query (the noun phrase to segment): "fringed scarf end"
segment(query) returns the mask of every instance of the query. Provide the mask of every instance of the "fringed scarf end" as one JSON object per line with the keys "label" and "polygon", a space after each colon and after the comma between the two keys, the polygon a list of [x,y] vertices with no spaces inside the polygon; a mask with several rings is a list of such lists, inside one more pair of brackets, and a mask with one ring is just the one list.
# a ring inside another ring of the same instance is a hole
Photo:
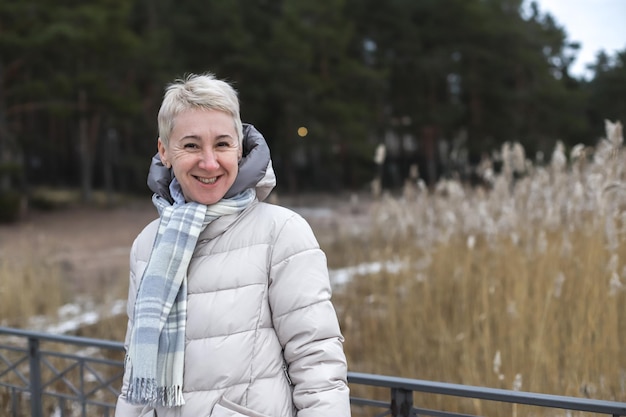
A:
{"label": "fringed scarf end", "polygon": [[155,378],[135,378],[130,382],[127,394],[128,401],[133,404],[146,405],[157,405],[170,408],[185,405],[181,384],[167,387],[157,387]]}
{"label": "fringed scarf end", "polygon": [[140,378],[136,377],[130,381],[127,393],[128,401],[133,404],[140,404],[142,405],[154,403],[157,399],[157,393],[156,380],[153,378]]}
{"label": "fringed scarf end", "polygon": [[184,398],[182,392],[182,386],[178,385],[166,387],[160,387],[158,390],[158,401],[159,405],[166,407],[174,407],[181,406],[185,404]]}

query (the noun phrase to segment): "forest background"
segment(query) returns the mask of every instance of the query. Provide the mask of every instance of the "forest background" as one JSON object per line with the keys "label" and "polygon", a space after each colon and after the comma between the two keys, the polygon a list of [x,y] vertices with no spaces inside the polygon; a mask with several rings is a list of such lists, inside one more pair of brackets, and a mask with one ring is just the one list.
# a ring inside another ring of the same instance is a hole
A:
{"label": "forest background", "polygon": [[[369,0],[227,1],[117,0],[56,0],[0,1],[0,185],[5,212],[10,201],[31,199],[37,187],[74,187],[81,190],[82,200],[91,201],[94,189],[147,193],[145,173],[156,146],[156,116],[165,84],[186,73],[210,71],[234,83],[240,94],[243,121],[254,124],[265,136],[271,148],[280,192],[364,190],[378,171],[386,188],[400,187],[415,167],[428,185],[446,176],[474,181],[474,165],[507,140],[521,143],[534,160],[550,152],[558,139],[568,148],[580,143],[593,145],[604,132],[604,119],[626,121],[626,50],[611,56],[600,52],[589,81],[569,74],[578,46],[551,15],[540,13],[537,5],[519,0],[379,1]],[[379,144],[387,146],[384,166],[377,166],[372,155]]]}

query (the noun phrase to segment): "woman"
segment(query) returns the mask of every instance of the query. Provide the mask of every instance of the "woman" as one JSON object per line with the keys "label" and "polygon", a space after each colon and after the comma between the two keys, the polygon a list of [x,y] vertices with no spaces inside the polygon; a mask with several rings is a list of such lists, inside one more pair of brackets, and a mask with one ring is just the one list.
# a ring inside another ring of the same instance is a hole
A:
{"label": "woman", "polygon": [[237,94],[229,84],[209,74],[191,75],[168,86],[158,116],[158,153],[151,166],[148,184],[154,192],[153,201],[161,216],[139,234],[132,246],[126,346],[127,356],[123,385],[116,409],[116,417],[156,416],[160,417],[287,416],[311,417],[350,416],[346,361],[342,346],[343,340],[333,306],[325,257],[306,221],[288,209],[262,202],[276,184],[266,143],[252,126],[241,124]]}

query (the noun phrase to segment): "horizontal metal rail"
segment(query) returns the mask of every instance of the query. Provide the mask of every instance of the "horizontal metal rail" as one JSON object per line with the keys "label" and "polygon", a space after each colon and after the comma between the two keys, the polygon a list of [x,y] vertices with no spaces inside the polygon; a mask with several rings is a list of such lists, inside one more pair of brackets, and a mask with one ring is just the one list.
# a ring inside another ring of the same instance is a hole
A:
{"label": "horizontal metal rail", "polygon": [[[0,388],[7,390],[0,393],[0,415],[14,417],[44,417],[44,410],[54,409],[55,414],[62,416],[77,415],[76,409],[82,417],[95,415],[112,416],[122,377],[124,348],[122,343],[98,339],[36,332],[0,326],[0,360]],[[378,416],[407,417],[411,416],[458,417],[471,415],[416,407],[414,401],[414,393],[430,394],[489,401],[609,415],[614,417],[626,416],[626,403],[610,401],[472,386],[353,372],[348,373],[349,386],[387,388],[390,395],[384,400],[378,399],[351,397],[351,404],[360,410],[380,408]],[[43,343],[62,345],[55,350],[41,349]],[[116,359],[105,358],[106,354],[120,357]],[[76,347],[82,347],[83,351],[77,351]]]}

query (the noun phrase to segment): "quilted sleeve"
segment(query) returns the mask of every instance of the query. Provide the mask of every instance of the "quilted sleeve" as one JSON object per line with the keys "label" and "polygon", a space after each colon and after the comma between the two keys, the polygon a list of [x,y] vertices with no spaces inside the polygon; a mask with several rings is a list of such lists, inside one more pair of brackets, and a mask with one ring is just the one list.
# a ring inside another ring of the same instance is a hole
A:
{"label": "quilted sleeve", "polygon": [[272,252],[269,285],[269,297],[274,325],[280,342],[284,348],[284,356],[288,365],[289,375],[294,386],[293,398],[300,417],[350,416],[349,391],[347,384],[347,363],[343,348],[343,339],[335,310],[331,302],[331,290],[326,259],[308,223],[295,212],[284,224],[275,238]]}

